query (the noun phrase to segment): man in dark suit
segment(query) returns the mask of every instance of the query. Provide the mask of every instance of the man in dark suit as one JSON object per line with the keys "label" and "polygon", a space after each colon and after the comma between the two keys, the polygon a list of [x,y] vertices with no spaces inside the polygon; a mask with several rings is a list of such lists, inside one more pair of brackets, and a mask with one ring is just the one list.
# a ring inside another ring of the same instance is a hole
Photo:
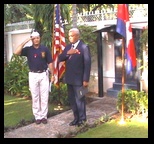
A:
{"label": "man in dark suit", "polygon": [[77,28],[73,28],[69,30],[69,38],[70,44],[67,45],[64,50],[59,56],[59,61],[64,61],[66,62],[65,81],[67,85],[68,95],[68,97],[72,111],[73,111],[74,119],[69,125],[71,126],[75,125],[79,126],[81,125],[87,120],[86,115],[86,105],[85,96],[84,96],[80,99],[79,100],[77,92],[81,86],[87,87],[89,82],[91,66],[91,56],[89,48],[84,42],[79,39],[80,35],[80,33],[78,29]]}

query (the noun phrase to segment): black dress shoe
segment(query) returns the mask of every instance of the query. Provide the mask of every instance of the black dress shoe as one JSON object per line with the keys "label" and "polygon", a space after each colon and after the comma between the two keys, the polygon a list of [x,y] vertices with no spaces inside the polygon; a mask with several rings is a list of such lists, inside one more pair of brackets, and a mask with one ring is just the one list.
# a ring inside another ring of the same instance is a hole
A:
{"label": "black dress shoe", "polygon": [[38,118],[35,122],[36,124],[40,124],[41,122],[40,118],[39,120]]}
{"label": "black dress shoe", "polygon": [[79,128],[82,124],[83,126],[86,121],[87,120],[81,120],[83,121],[79,121],[77,125]]}
{"label": "black dress shoe", "polygon": [[69,123],[69,126],[73,126],[78,124],[78,121],[77,120],[73,120],[73,121]]}

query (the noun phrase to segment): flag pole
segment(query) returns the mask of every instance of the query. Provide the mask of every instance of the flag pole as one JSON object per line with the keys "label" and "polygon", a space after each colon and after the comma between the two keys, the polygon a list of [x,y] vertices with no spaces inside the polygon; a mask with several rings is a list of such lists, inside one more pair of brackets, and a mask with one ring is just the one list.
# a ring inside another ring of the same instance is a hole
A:
{"label": "flag pole", "polygon": [[58,109],[56,110],[60,110],[63,109],[59,107],[62,105],[62,104],[60,100],[60,79],[65,69],[64,63],[59,61],[58,58],[60,54],[63,50],[65,47],[65,42],[64,31],[61,18],[62,18],[60,14],[60,4],[55,4],[54,11],[55,11],[54,14],[55,14],[54,17],[54,25],[53,23],[54,29],[53,28],[54,33],[53,48],[53,52],[54,68],[54,75],[56,75],[56,79],[55,79],[54,83],[58,91],[58,101],[57,99],[58,105]]}
{"label": "flag pole", "polygon": [[124,96],[125,98],[124,94],[124,90],[125,76],[125,59],[124,55],[125,51],[125,44],[123,36],[122,39],[122,107],[121,111],[122,109],[121,114],[121,121],[124,121]]}
{"label": "flag pole", "polygon": [[[60,88],[59,81],[59,61],[57,61],[57,79],[58,83],[57,81],[58,95],[58,102],[57,106],[58,104],[57,108],[53,108],[56,110],[61,110],[61,106],[60,97],[60,90],[59,86]],[[54,57],[54,41],[55,43],[54,39],[55,39],[54,35],[54,31],[55,25],[54,27],[55,23],[54,19],[55,17],[55,6],[54,4],[54,8],[53,21],[53,32],[52,45],[52,57]],[[58,51],[55,52],[58,53],[58,57],[59,55],[60,48],[59,47]],[[55,70],[55,60],[54,62],[54,72]]]}
{"label": "flag pole", "polygon": [[[52,47],[52,58],[54,55],[54,26],[55,22],[54,21],[55,13],[53,13],[53,23],[52,27],[53,25],[52,30],[53,28],[52,33],[52,45],[51,43]],[[55,5],[53,10],[55,11]]]}
{"label": "flag pole", "polygon": [[[62,105],[60,99],[60,93],[61,95],[60,90],[59,77],[59,59],[57,62],[58,74],[57,73],[58,76],[58,80],[57,78],[58,84],[58,96],[59,100],[58,105],[58,109],[60,110]],[[58,58],[59,56],[60,51],[60,47],[59,45],[58,54]],[[59,14],[60,12],[60,3],[59,5]]]}
{"label": "flag pole", "polygon": [[125,58],[124,54],[126,53],[126,57],[127,61],[126,68],[127,73],[128,73],[133,70],[131,68],[136,66],[136,61],[135,50],[133,38],[132,34],[132,30],[129,18],[129,13],[128,4],[118,4],[117,19],[117,23],[116,32],[120,34],[122,37],[122,107],[121,112],[122,116],[121,121],[123,124],[124,120],[124,99],[125,97],[124,92],[125,74]]}
{"label": "flag pole", "polygon": [[[57,65],[58,71],[57,76],[58,74],[57,82],[58,80],[57,86],[58,84],[58,99],[59,97],[58,101],[59,100],[58,104],[58,108],[61,109],[62,103],[61,105],[60,96],[60,90],[59,77],[59,61],[57,61]],[[60,48],[58,51],[58,57],[59,55]]]}

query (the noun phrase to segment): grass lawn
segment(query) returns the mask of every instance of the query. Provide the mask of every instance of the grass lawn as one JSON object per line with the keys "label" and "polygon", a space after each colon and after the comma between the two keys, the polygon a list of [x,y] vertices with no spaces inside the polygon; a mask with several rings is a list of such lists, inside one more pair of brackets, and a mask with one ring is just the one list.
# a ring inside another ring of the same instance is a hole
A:
{"label": "grass lawn", "polygon": [[[4,98],[4,126],[7,127],[14,127],[22,121],[22,120],[27,121],[31,121],[35,118],[34,117],[32,113],[32,101],[27,99],[22,98],[13,96],[5,95]],[[54,109],[54,108],[58,106],[57,105],[51,104],[49,104],[49,112],[55,112]],[[68,109],[68,107],[65,108]]]}
{"label": "grass lawn", "polygon": [[148,121],[146,120],[138,120],[132,119],[128,121],[127,119],[125,122],[125,124],[121,125],[118,123],[120,122],[114,119],[112,120],[107,122],[103,124],[97,126],[97,127],[90,129],[87,131],[83,133],[81,133],[74,137],[75,138],[148,138]]}
{"label": "grass lawn", "polygon": [[22,119],[26,120],[30,120],[34,117],[33,116],[31,108],[32,107],[31,100],[26,100],[23,98],[16,97],[14,96],[10,96],[6,95],[5,97],[4,95],[4,126],[9,127],[13,127],[17,125]]}
{"label": "grass lawn", "polygon": [[[128,120],[127,118],[125,121],[126,123],[122,125],[118,124],[119,120],[120,119],[116,118],[99,125],[93,128],[89,128],[89,130],[83,133],[80,133],[78,134],[74,137],[72,138],[148,138],[148,122],[147,118],[146,121],[142,121],[142,119],[136,119],[132,118]],[[23,120],[28,121],[30,121],[35,118],[34,117],[32,113],[32,105],[31,100],[29,100],[22,98],[13,96],[5,95],[4,98],[4,127],[14,127],[18,124]],[[49,112],[53,112],[55,107],[57,107],[57,105],[49,104]],[[68,108],[69,107],[65,108],[68,109]]]}

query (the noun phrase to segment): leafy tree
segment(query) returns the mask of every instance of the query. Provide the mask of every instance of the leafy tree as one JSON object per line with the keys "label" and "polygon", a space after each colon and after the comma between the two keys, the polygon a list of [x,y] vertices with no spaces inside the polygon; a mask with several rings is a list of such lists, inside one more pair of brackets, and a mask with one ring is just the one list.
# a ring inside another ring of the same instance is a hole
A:
{"label": "leafy tree", "polygon": [[[46,45],[46,46],[50,48],[52,44],[51,41],[52,43],[53,28],[54,12],[54,4],[35,4],[34,7],[34,16],[35,24],[34,28],[39,32],[42,38],[40,39],[42,39],[42,43]],[[67,19],[68,22],[71,19],[68,17],[70,12],[70,8],[68,4],[62,4],[60,5],[61,11],[61,15],[63,20],[66,19]]]}
{"label": "leafy tree", "polygon": [[14,23],[23,21],[32,20],[33,18],[33,10],[32,6],[34,5],[30,4],[4,4],[4,23],[5,25],[9,23]]}
{"label": "leafy tree", "polygon": [[148,47],[146,46],[148,43],[148,29],[145,29],[142,34],[140,38],[141,45],[143,49],[143,50],[148,51]]}
{"label": "leafy tree", "polygon": [[[144,69],[148,69],[148,29],[145,29],[141,35],[140,40],[141,46],[140,57],[142,57],[141,59],[143,59],[141,62],[141,66],[142,65],[139,69],[146,70]],[[143,52],[144,52],[147,58],[147,60],[144,59],[143,58]]]}
{"label": "leafy tree", "polygon": [[72,16],[73,22],[73,27],[76,28],[77,26],[77,17],[76,12],[77,12],[76,8],[76,4],[72,4],[72,14],[73,12]]}
{"label": "leafy tree", "polygon": [[79,13],[80,13],[84,11],[88,11],[89,12],[93,11],[100,10],[103,8],[108,8],[109,7],[113,8],[117,5],[113,4],[77,4],[77,9]]}

